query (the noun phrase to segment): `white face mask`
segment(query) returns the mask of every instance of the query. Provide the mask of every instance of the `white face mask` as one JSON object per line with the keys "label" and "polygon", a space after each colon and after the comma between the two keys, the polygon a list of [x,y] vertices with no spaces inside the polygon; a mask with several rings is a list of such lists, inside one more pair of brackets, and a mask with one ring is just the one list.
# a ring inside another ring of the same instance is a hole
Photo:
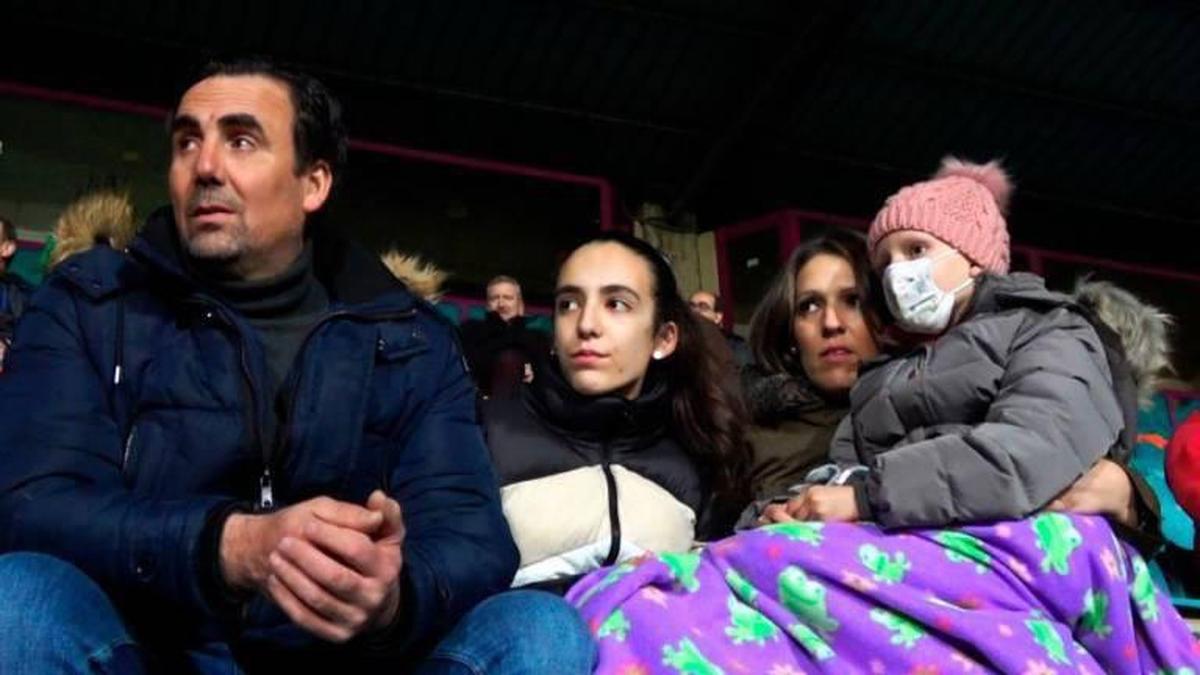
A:
{"label": "white face mask", "polygon": [[971,285],[974,279],[969,278],[950,292],[942,290],[933,279],[934,264],[952,254],[952,250],[933,258],[919,258],[890,264],[884,271],[882,278],[885,298],[898,326],[911,333],[930,334],[939,334],[947,328],[951,318],[957,293]]}

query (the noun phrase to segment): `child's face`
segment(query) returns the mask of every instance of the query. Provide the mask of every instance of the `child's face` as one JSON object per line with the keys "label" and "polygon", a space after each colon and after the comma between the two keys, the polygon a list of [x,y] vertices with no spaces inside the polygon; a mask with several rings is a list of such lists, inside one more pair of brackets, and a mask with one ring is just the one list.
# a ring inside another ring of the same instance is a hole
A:
{"label": "child's face", "polygon": [[[967,280],[979,276],[983,269],[974,265],[957,250],[938,238],[922,231],[910,230],[900,230],[885,236],[874,248],[871,263],[874,272],[879,276],[891,264],[922,258],[928,258],[937,260],[933,267],[933,279],[938,287],[947,292],[959,287]],[[974,291],[973,283],[957,294],[955,305],[955,318],[961,314],[961,310],[969,304]]]}

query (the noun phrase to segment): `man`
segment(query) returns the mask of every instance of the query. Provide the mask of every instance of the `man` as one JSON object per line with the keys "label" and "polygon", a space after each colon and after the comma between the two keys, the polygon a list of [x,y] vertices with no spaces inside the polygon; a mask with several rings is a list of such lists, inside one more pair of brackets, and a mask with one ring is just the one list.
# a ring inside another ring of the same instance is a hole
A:
{"label": "man", "polygon": [[20,277],[8,271],[9,266],[17,251],[18,243],[16,228],[12,221],[0,215],[0,368],[3,363],[4,352],[12,338],[12,330],[27,304],[31,288],[29,284]]}
{"label": "man", "polygon": [[688,303],[691,309],[697,314],[710,321],[721,328],[734,356],[735,362],[739,368],[753,363],[753,355],[745,339],[724,329],[723,321],[724,317],[719,296],[712,292],[704,290],[698,290],[690,296]]}
{"label": "man", "polygon": [[591,655],[584,630],[565,602],[551,596],[505,594],[474,606],[509,585],[517,562],[475,416],[475,398],[450,329],[430,306],[416,300],[366,250],[344,241],[315,219],[340,174],[347,147],[338,104],[318,81],[260,61],[213,64],[183,94],[171,119],[170,208],[155,213],[126,254],[101,246],[62,262],[31,306],[0,386],[0,551],[18,551],[0,557],[0,672],[58,672],[64,667],[108,672],[263,671],[341,667],[396,672],[414,669],[462,616],[466,617],[421,666],[427,672],[454,672],[465,661],[495,673],[514,668],[580,671]]}
{"label": "man", "polygon": [[486,290],[486,305],[489,311],[493,312],[506,322],[510,322],[516,318],[524,316],[525,308],[521,288],[516,279],[501,274],[489,281]]}
{"label": "man", "polygon": [[463,344],[469,366],[483,395],[489,397],[502,397],[510,395],[520,383],[532,381],[535,364],[539,364],[548,355],[550,347],[548,334],[527,327],[525,309],[521,288],[516,279],[502,275],[489,280],[486,289],[487,316],[482,320],[467,321],[461,328]]}

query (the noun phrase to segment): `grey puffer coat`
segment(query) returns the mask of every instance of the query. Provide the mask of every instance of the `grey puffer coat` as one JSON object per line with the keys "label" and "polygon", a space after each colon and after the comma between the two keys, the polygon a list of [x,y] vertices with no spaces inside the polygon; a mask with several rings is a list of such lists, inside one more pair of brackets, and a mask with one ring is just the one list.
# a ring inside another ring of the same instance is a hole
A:
{"label": "grey puffer coat", "polygon": [[981,277],[965,318],[936,340],[900,357],[867,363],[851,393],[851,412],[839,427],[831,447],[831,459],[842,465],[862,464],[868,468],[867,479],[857,485],[860,511],[885,527],[932,526],[1023,517],[1045,506],[1096,462],[1119,446],[1125,421],[1104,346],[1091,321],[1069,296],[1049,292],[1039,276],[1020,274]]}

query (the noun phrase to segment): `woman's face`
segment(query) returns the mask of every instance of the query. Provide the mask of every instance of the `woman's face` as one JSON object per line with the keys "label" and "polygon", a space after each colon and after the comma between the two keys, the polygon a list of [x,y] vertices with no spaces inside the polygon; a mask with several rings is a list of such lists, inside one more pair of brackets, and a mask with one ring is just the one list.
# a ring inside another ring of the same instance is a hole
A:
{"label": "woman's face", "polygon": [[[922,258],[933,258],[933,280],[941,290],[948,292],[961,286],[966,280],[976,278],[983,270],[973,264],[956,249],[934,236],[921,231],[901,230],[887,235],[876,244],[871,263],[874,272],[879,275],[891,264]],[[956,293],[953,321],[957,320],[973,295],[974,283]]]}
{"label": "woman's face", "polygon": [[856,380],[861,362],[875,356],[878,350],[874,338],[864,316],[860,301],[861,293],[851,264],[843,258],[832,254],[816,254],[798,270],[795,283],[792,330],[804,372],[813,385],[827,395],[841,396],[848,392]]}
{"label": "woman's face", "polygon": [[555,300],[554,348],[561,370],[572,388],[584,395],[616,394],[633,400],[640,394],[649,364],[656,357],[662,360],[674,352],[678,334],[676,324],[668,323],[656,330],[654,324],[655,312],[654,283],[651,265],[637,254],[617,242],[596,242],[579,247],[560,268]]}

